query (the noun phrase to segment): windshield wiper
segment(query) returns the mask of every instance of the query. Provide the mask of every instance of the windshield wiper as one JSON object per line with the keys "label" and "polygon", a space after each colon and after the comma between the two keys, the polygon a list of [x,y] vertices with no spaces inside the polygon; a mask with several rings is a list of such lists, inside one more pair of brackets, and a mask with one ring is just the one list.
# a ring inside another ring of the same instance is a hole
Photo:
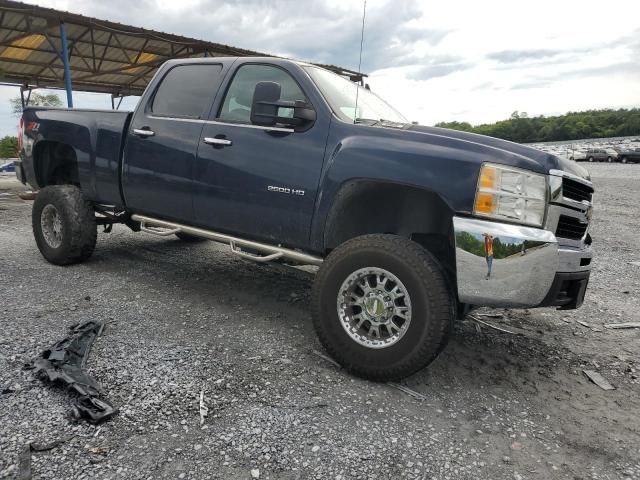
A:
{"label": "windshield wiper", "polygon": [[381,122],[382,120],[373,119],[367,118],[358,118],[360,117],[356,118],[354,122],[357,124],[360,123],[365,123],[371,125],[375,125]]}
{"label": "windshield wiper", "polygon": [[371,126],[379,125],[391,127],[395,127],[399,128],[407,124],[406,123],[389,120],[383,119],[358,118],[357,118],[356,118],[354,123],[365,123]]}

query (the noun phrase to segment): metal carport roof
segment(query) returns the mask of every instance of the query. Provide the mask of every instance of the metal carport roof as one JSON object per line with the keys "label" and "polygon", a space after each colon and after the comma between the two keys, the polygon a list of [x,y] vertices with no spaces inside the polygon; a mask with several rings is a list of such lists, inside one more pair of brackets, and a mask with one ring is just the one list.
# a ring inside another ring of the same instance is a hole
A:
{"label": "metal carport roof", "polygon": [[[74,90],[109,93],[115,96],[140,95],[159,66],[168,59],[212,56],[269,56],[268,54],[122,24],[9,0],[0,0],[0,83],[18,85],[24,88],[65,88],[63,41],[66,33],[70,75]],[[356,81],[362,81],[364,75],[354,71],[330,65],[321,65]]]}

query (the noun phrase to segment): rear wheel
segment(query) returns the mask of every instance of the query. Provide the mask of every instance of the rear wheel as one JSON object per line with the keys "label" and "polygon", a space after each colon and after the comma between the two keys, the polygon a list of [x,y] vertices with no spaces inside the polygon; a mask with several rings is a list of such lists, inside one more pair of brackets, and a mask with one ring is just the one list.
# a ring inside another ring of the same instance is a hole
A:
{"label": "rear wheel", "polygon": [[46,260],[57,265],[64,265],[82,262],[90,257],[94,251],[97,237],[97,229],[94,210],[90,203],[84,198],[81,191],[78,187],[70,185],[57,185],[43,188],[38,194],[34,202],[32,214],[32,226],[37,246]]}
{"label": "rear wheel", "polygon": [[431,363],[446,343],[453,321],[452,301],[443,273],[432,255],[416,243],[404,238],[391,235],[366,235],[346,242],[331,253],[320,268],[314,284],[312,297],[314,326],[321,342],[328,352],[342,365],[354,374],[376,381],[398,380],[414,373]]}
{"label": "rear wheel", "polygon": [[626,156],[623,156],[621,159],[621,163],[626,164],[627,162],[628,161]]}
{"label": "rear wheel", "polygon": [[612,157],[610,156],[607,157],[607,162],[610,163],[613,161]]}
{"label": "rear wheel", "polygon": [[593,157],[589,157],[588,160],[589,162],[593,162],[594,160],[594,158]]}

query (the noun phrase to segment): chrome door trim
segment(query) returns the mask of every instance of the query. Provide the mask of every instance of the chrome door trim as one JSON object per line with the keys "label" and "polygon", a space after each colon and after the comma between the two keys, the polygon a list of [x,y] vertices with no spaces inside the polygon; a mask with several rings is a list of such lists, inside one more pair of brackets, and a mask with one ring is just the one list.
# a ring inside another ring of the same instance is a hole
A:
{"label": "chrome door trim", "polygon": [[167,120],[212,125],[232,126],[237,127],[255,129],[259,129],[259,130],[289,133],[293,133],[296,131],[292,128],[274,127],[268,127],[264,126],[235,123],[215,121],[211,120],[195,119],[173,117],[155,116],[151,115],[148,117],[158,120]]}

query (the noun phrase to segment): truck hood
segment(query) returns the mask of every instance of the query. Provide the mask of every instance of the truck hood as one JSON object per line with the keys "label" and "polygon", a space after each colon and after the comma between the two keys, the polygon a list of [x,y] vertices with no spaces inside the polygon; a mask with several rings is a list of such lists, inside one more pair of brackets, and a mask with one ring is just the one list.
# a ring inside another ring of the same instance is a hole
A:
{"label": "truck hood", "polygon": [[543,173],[548,173],[552,170],[561,170],[585,179],[590,180],[589,172],[584,168],[573,161],[556,156],[528,146],[492,137],[466,132],[435,127],[412,125],[406,131],[420,133],[424,135],[423,141],[428,142],[428,137],[436,136],[440,138],[444,137],[450,139],[452,143],[459,143],[462,149],[464,144],[485,147],[489,151],[494,150],[496,155],[495,162],[502,163],[529,169]]}

